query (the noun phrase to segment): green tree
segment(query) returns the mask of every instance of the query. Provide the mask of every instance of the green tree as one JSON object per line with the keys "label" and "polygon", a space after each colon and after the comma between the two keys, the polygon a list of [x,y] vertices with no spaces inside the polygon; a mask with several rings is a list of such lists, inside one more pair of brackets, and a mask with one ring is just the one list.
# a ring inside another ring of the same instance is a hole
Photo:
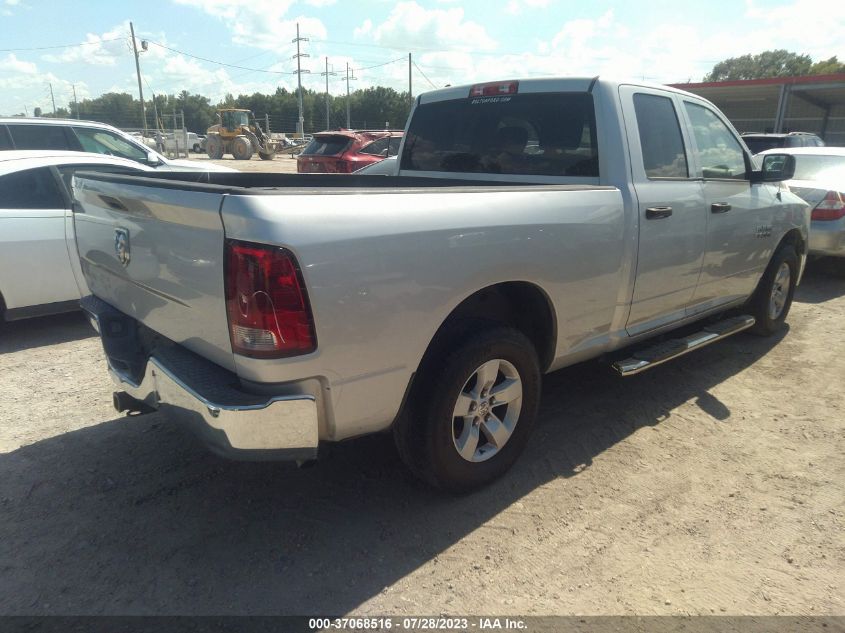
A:
{"label": "green tree", "polygon": [[839,61],[835,55],[827,60],[823,60],[813,63],[808,73],[814,75],[823,74],[845,73],[845,63]]}
{"label": "green tree", "polygon": [[803,75],[809,74],[812,66],[812,59],[807,55],[801,55],[781,49],[766,51],[756,55],[744,55],[739,57],[727,59],[716,64],[710,73],[704,77],[704,81],[710,82],[719,81],[742,80],[776,77]]}

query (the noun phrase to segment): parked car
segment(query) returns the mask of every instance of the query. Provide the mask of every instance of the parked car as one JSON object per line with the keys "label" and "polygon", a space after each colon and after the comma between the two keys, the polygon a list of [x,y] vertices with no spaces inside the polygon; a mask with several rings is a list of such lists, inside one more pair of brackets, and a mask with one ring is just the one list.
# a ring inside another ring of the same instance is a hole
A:
{"label": "parked car", "polygon": [[334,131],[317,133],[297,157],[297,172],[302,173],[352,173],[368,165],[378,162],[388,157],[397,155],[403,133],[401,130],[391,130],[369,131],[338,130]]}
{"label": "parked car", "polygon": [[790,132],[786,133],[743,133],[741,137],[753,154],[757,154],[766,150],[780,148],[821,147],[825,145],[824,141],[815,134],[803,132]]}
{"label": "parked car", "polygon": [[[605,355],[616,355],[615,369],[624,377],[635,374],[741,331],[770,335],[781,330],[804,266],[810,218],[807,204],[779,184],[792,176],[793,157],[779,154],[764,157],[759,170],[728,120],[709,101],[671,87],[586,78],[507,81],[445,88],[418,96],[401,149],[398,176],[265,174],[211,174],[202,182],[179,182],[175,176],[87,175],[75,179],[77,244],[91,295],[82,304],[100,333],[112,378],[121,386],[113,399],[119,411],[158,407],[195,428],[217,452],[241,459],[314,459],[319,444],[391,429],[408,468],[430,484],[452,490],[475,489],[507,471],[527,444],[539,403],[542,373]],[[114,249],[122,235],[128,248]]]}
{"label": "parked car", "polygon": [[92,170],[115,173],[153,172],[153,168],[126,159],[82,152],[52,151],[0,151],[0,322],[78,309],[80,296],[88,293],[81,273],[74,238],[72,216],[71,179],[78,170]]}
{"label": "parked car", "polygon": [[186,160],[171,160],[144,144],[145,141],[106,124],[71,119],[33,118],[0,118],[0,150],[64,150],[89,152],[121,157],[159,170],[182,171],[190,170],[231,172],[236,170],[205,161],[201,162]]}
{"label": "parked car", "polygon": [[819,147],[817,148],[793,148],[763,151],[759,157],[764,157],[773,153],[788,154],[794,157],[796,163],[794,177],[786,182],[791,191],[807,202],[812,209],[809,245],[810,255],[845,257],[845,148],[837,147]]}

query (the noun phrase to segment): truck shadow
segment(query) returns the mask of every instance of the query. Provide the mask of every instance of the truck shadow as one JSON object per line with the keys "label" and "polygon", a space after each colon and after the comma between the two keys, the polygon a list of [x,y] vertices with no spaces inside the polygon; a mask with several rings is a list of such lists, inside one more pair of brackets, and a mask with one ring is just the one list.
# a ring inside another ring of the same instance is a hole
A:
{"label": "truck shadow", "polygon": [[[399,462],[389,436],[375,436],[326,447],[321,460],[312,468],[300,470],[289,464],[226,462],[208,453],[186,433],[170,425],[158,414],[116,419],[39,442],[0,456],[0,539],[6,547],[0,562],[0,613],[193,614],[338,614],[353,610],[445,552],[459,540],[482,528],[494,539],[505,538],[495,516],[545,483],[560,478],[574,478],[589,468],[598,455],[642,428],[661,424],[681,404],[695,400],[717,425],[729,422],[730,408],[710,394],[712,388],[765,356],[780,340],[741,335],[636,377],[620,379],[605,365],[594,361],[546,376],[538,425],[526,453],[507,476],[480,492],[460,497],[439,494],[413,481]],[[574,510],[563,506],[558,512],[564,516]],[[468,570],[457,569],[455,583]]]}
{"label": "truck shadow", "polygon": [[89,338],[97,335],[81,311],[14,321],[0,324],[0,353],[14,352]]}

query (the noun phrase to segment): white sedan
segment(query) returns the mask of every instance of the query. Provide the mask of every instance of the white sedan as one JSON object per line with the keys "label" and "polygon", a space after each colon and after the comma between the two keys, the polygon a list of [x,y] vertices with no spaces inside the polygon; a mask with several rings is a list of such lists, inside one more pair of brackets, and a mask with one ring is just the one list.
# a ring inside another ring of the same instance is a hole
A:
{"label": "white sedan", "polygon": [[74,236],[70,181],[77,170],[120,172],[155,171],[151,168],[131,160],[98,154],[68,151],[43,151],[0,151],[0,322],[78,309],[79,298],[88,291],[80,269]]}
{"label": "white sedan", "polygon": [[809,245],[811,255],[845,257],[845,148],[825,146],[825,147],[781,148],[764,151],[756,155],[761,161],[768,153],[792,154],[796,160],[795,173],[792,180],[786,182],[790,190],[809,204],[812,210]]}

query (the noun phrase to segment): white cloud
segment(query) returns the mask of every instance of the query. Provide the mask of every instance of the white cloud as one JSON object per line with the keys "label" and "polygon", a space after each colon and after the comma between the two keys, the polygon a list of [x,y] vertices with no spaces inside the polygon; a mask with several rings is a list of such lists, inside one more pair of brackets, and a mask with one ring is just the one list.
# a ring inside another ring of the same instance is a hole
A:
{"label": "white cloud", "polygon": [[496,48],[496,43],[483,26],[475,22],[466,20],[463,8],[433,9],[425,9],[413,0],[397,3],[387,19],[376,27],[368,18],[353,32],[356,38],[365,38],[377,44],[404,49],[427,49],[476,50],[487,51]]}
{"label": "white cloud", "polygon": [[89,33],[86,36],[84,45],[71,47],[58,54],[47,54],[41,58],[52,63],[69,63],[80,62],[97,66],[115,66],[120,58],[130,55],[131,39],[129,35],[129,22],[125,21],[100,35]]}
{"label": "white cloud", "polygon": [[537,9],[549,7],[550,0],[509,0],[505,8],[505,12],[515,15],[522,13],[526,9]]}
{"label": "white cloud", "polygon": [[[319,19],[305,16],[285,18],[295,0],[175,0],[177,3],[197,8],[222,20],[232,30],[232,40],[235,44],[277,51],[281,48],[288,46],[296,35],[296,26],[298,22],[301,37],[326,39],[326,28]],[[307,50],[309,44],[306,42],[301,45]],[[320,2],[325,0],[314,0]]]}
{"label": "white cloud", "polygon": [[311,6],[320,8],[330,6],[335,4],[337,0],[305,0],[306,4]]}
{"label": "white cloud", "polygon": [[0,73],[21,74],[34,74],[39,72],[35,63],[18,59],[14,53],[10,53],[4,58],[0,60]]}

